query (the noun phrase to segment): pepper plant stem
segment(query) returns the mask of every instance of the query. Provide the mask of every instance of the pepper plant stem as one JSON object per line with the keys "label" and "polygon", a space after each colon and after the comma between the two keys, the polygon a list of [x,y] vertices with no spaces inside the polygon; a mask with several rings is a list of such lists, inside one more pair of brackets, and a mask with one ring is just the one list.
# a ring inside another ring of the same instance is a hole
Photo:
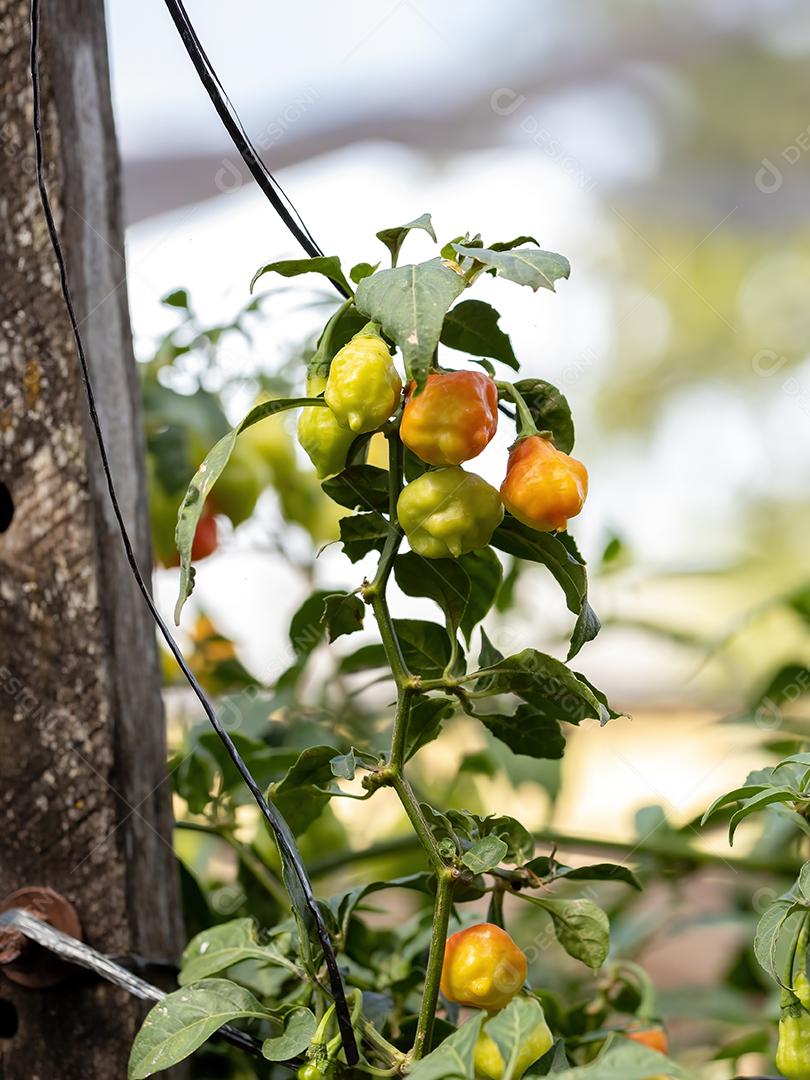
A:
{"label": "pepper plant stem", "polygon": [[452,905],[453,878],[451,873],[446,867],[437,877],[437,891],[425,984],[411,1057],[414,1061],[421,1058],[430,1045],[433,1033],[445,947]]}

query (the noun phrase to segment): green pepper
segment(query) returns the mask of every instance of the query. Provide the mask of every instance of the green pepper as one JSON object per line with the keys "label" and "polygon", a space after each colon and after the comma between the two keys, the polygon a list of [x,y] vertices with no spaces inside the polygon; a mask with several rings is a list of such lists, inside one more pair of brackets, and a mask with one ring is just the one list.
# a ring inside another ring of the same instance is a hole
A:
{"label": "green pepper", "polygon": [[381,426],[394,413],[401,394],[402,382],[394,366],[388,349],[384,341],[374,333],[366,330],[356,335],[336,354],[331,363],[324,396],[329,407],[340,425],[356,434],[372,431]]}
{"label": "green pepper", "polygon": [[404,488],[398,499],[397,516],[413,551],[427,558],[455,557],[486,546],[503,517],[503,508],[498,491],[481,478],[458,467],[448,467],[425,473]]}
{"label": "green pepper", "polygon": [[782,1007],[780,1020],[776,1064],[779,1070],[787,1080],[810,1080],[810,1015],[798,999],[790,1004]]}
{"label": "green pepper", "polygon": [[[355,437],[353,433],[342,427],[328,406],[311,406],[303,408],[298,423],[298,441],[309,457],[319,477],[323,479],[343,470],[346,464],[347,455]],[[316,397],[322,393],[326,386],[326,379],[319,375],[310,375],[307,380],[307,396]]]}
{"label": "green pepper", "polygon": [[300,1067],[296,1075],[299,1080],[324,1080],[325,1075],[319,1067],[313,1063],[307,1063]]}

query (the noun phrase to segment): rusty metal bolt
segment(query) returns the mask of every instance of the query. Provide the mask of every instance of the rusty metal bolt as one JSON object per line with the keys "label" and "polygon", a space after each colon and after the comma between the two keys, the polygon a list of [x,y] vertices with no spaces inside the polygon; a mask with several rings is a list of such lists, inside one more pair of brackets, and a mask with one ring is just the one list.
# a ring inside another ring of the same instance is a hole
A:
{"label": "rusty metal bolt", "polygon": [[[70,967],[57,957],[27,938],[19,931],[12,927],[0,927],[0,967],[6,977],[18,984],[29,988],[40,989],[53,986],[64,980],[70,972]],[[14,909],[24,910],[66,934],[81,940],[81,927],[77,912],[71,903],[53,889],[42,886],[23,888],[6,897],[0,904],[0,913]]]}

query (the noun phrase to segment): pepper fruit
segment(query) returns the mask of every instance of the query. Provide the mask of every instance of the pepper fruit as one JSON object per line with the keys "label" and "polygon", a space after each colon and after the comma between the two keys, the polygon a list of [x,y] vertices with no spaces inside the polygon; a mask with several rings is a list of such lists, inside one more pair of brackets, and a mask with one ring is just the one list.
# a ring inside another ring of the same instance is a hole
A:
{"label": "pepper fruit", "polygon": [[503,517],[503,508],[497,490],[481,478],[456,466],[426,472],[406,486],[400,494],[397,505],[397,516],[413,551],[427,558],[455,557],[486,546]]}
{"label": "pepper fruit", "polygon": [[[515,1080],[520,1080],[526,1070],[549,1050],[553,1043],[553,1036],[544,1018],[532,1030],[521,1042],[516,1060],[509,1075]],[[483,1025],[478,1037],[474,1053],[475,1080],[502,1080],[506,1073],[506,1065],[498,1045],[486,1032],[486,1024]]]}
{"label": "pepper fruit", "polygon": [[656,1027],[636,1029],[630,1029],[625,1033],[628,1038],[662,1054],[667,1055],[669,1051],[668,1037],[662,1027]]}
{"label": "pepper fruit", "polygon": [[217,511],[229,517],[235,528],[251,516],[260,496],[270,480],[269,469],[257,450],[249,444],[237,442],[225,467],[217,480],[210,501]]}
{"label": "pepper fruit", "polygon": [[380,427],[395,411],[402,389],[402,383],[385,342],[377,334],[360,331],[331,360],[324,397],[339,425],[357,435]]}
{"label": "pepper fruit", "polygon": [[519,440],[511,449],[506,476],[500,490],[501,497],[508,511],[522,523],[538,531],[548,532],[564,529],[568,519],[580,513],[586,497],[588,486],[588,473],[582,463],[555,448],[551,440],[540,435],[532,435]]}
{"label": "pepper fruit", "polygon": [[453,466],[478,456],[494,436],[498,421],[498,391],[494,381],[484,373],[469,371],[431,373],[422,392],[414,395],[415,382],[410,384],[403,412],[400,433],[403,443],[423,461],[436,466]]}
{"label": "pepper fruit", "polygon": [[[302,409],[298,423],[298,441],[309,457],[319,477],[323,479],[341,471],[345,468],[347,456],[355,435],[341,426],[328,406],[309,406]],[[306,392],[308,397],[316,397],[323,393],[327,380],[322,375],[310,375],[307,380]]]}
{"label": "pepper fruit", "polygon": [[526,979],[528,967],[527,958],[507,932],[494,924],[482,923],[453,934],[446,942],[440,986],[442,994],[449,1000],[459,1004],[494,1011],[501,1010],[520,991]]}
{"label": "pepper fruit", "polygon": [[810,1015],[798,999],[790,1004],[782,1007],[780,1020],[776,1061],[777,1067],[786,1080],[810,1080]]}
{"label": "pepper fruit", "polygon": [[299,1068],[296,1075],[299,1080],[324,1080],[325,1074],[316,1064],[310,1062],[305,1064]]}

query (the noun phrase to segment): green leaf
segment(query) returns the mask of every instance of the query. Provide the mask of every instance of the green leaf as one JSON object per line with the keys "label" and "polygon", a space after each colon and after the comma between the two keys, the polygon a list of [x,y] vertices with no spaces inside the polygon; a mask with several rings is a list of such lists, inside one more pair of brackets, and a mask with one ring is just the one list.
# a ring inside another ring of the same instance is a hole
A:
{"label": "green leaf", "polygon": [[376,272],[379,266],[379,262],[375,264],[371,264],[367,262],[361,262],[353,266],[350,272],[350,278],[355,284],[359,284],[360,281]]}
{"label": "green leaf", "polygon": [[389,528],[387,520],[377,512],[355,514],[341,518],[339,523],[340,535],[344,552],[353,563],[358,561],[373,550],[382,550]]}
{"label": "green leaf", "polygon": [[[428,621],[411,619],[395,619],[394,624],[406,664],[410,670],[426,679],[439,678],[450,660],[451,646],[446,630],[437,624]],[[459,666],[463,665],[463,655],[459,655]]]}
{"label": "green leaf", "polygon": [[165,294],[161,299],[161,304],[168,306],[183,309],[189,311],[190,301],[187,289],[178,289]]}
{"label": "green leaf", "polygon": [[376,233],[377,238],[387,247],[391,255],[392,268],[396,266],[403,242],[410,231],[415,229],[425,231],[436,243],[436,238],[429,212],[424,214],[405,225],[385,229]]}
{"label": "green leaf", "polygon": [[340,260],[337,256],[318,256],[313,258],[303,259],[282,260],[267,264],[259,269],[254,275],[250,283],[250,290],[251,294],[257,281],[265,274],[273,272],[287,278],[291,278],[308,273],[317,273],[324,276],[344,290],[347,295],[351,295],[352,290],[344,275],[341,267]]}
{"label": "green leaf", "polygon": [[187,986],[224,971],[231,967],[248,959],[253,959],[267,964],[278,965],[295,972],[295,966],[272,945],[260,945],[253,918],[242,918],[206,929],[191,939],[183,953],[178,981],[181,986]]}
{"label": "green leaf", "polygon": [[643,1045],[618,1036],[594,1061],[586,1065],[574,1067],[553,1073],[555,1080],[653,1080],[657,1077],[665,1076],[679,1079],[693,1074],[687,1074],[684,1069],[665,1056]]}
{"label": "green leaf", "polygon": [[575,438],[574,426],[569,404],[559,389],[544,380],[532,378],[518,381],[514,385],[525,401],[539,430],[544,431],[551,431],[555,447],[567,454],[573,450]]}
{"label": "green leaf", "polygon": [[339,755],[332,758],[330,762],[331,772],[334,777],[349,780],[354,779],[357,767],[357,759],[353,748],[345,754]]}
{"label": "green leaf", "polygon": [[452,716],[456,709],[456,702],[452,699],[443,696],[431,697],[420,694],[411,708],[405,742],[405,760],[412,758],[423,746],[437,738],[441,732],[442,724]]}
{"label": "green leaf", "polygon": [[381,325],[384,332],[401,349],[408,377],[416,382],[418,389],[423,388],[441,333],[445,314],[452,303],[466,287],[466,279],[437,258],[427,262],[379,272],[359,283],[356,301],[358,310]]}
{"label": "green leaf", "polygon": [[358,312],[351,301],[346,301],[331,316],[318,340],[315,352],[309,360],[307,367],[307,375],[327,377],[332,360],[338,351],[344,346],[361,330],[368,324],[366,318]]}
{"label": "green leaf", "polygon": [[327,599],[332,595],[328,590],[316,590],[301,605],[292,617],[289,630],[289,638],[295,654],[299,661],[305,660],[322,640],[326,631],[324,620],[324,610]]}
{"label": "green leaf", "polygon": [[528,704],[520,704],[513,714],[497,713],[478,713],[474,714],[494,736],[507,745],[514,753],[540,759],[556,760],[563,756],[566,744],[558,722],[554,717],[546,716]]}
{"label": "green leaf", "polygon": [[470,580],[463,568],[453,559],[426,560],[412,551],[396,557],[394,564],[394,576],[401,590],[407,595],[413,597],[426,597],[434,600],[445,614],[452,632],[455,633],[466,608],[470,592]]}
{"label": "green leaf", "polygon": [[778,899],[768,907],[758,922],[753,945],[756,958],[765,972],[781,986],[781,972],[782,954],[785,948],[792,941],[793,929],[788,923],[792,916],[803,910],[802,905],[787,895]]}
{"label": "green leaf", "polygon": [[526,649],[516,655],[502,659],[492,666],[480,669],[476,674],[479,679],[475,688],[488,695],[514,693],[543,714],[569,723],[577,724],[587,717],[597,719],[604,725],[611,717],[611,713],[586,682],[560,661],[533,649]]}
{"label": "green leaf", "polygon": [[517,996],[506,1007],[487,1020],[485,1028],[486,1033],[496,1044],[501,1054],[504,1065],[502,1080],[520,1080],[523,1071],[516,1073],[519,1055],[539,1026],[545,1024],[545,1016],[541,1003],[535,998],[531,997]]}
{"label": "green leaf", "polygon": [[351,465],[342,472],[322,482],[321,486],[326,495],[339,505],[355,510],[388,512],[388,474],[387,470],[366,464]]}
{"label": "green leaf", "polygon": [[494,836],[505,842],[507,847],[501,861],[517,864],[524,864],[533,855],[535,844],[532,834],[515,818],[505,815],[491,815],[482,817],[465,810],[449,810],[442,818],[452,826],[454,834],[465,842],[462,847],[473,845],[481,838]]}
{"label": "green leaf", "polygon": [[502,362],[514,370],[520,370],[508,335],[497,326],[501,315],[489,304],[479,300],[465,300],[453,307],[445,317],[440,339],[443,345],[475,356],[488,358]]}
{"label": "green leaf", "polygon": [[733,814],[729,822],[729,845],[733,846],[734,835],[740,823],[751,814],[759,811],[772,804],[794,802],[796,798],[796,793],[790,789],[771,788],[761,792],[745,802],[742,807]]}
{"label": "green leaf", "polygon": [[336,918],[339,931],[345,938],[348,931],[350,921],[361,902],[368,896],[381,891],[399,888],[417,891],[429,895],[435,895],[435,877],[429,873],[423,872],[391,880],[374,882],[348,890],[330,898],[329,904]]}
{"label": "green leaf", "polygon": [[600,863],[573,868],[553,861],[547,856],[540,856],[529,861],[525,867],[541,879],[594,880],[610,882],[619,881],[641,891],[643,887],[635,873],[627,867],[620,864]]}
{"label": "green leaf", "polygon": [[302,1053],[307,1049],[315,1034],[317,1026],[314,1014],[308,1008],[296,1008],[289,1013],[285,1021],[284,1031],[282,1035],[265,1039],[262,1045],[262,1054],[265,1059],[276,1062],[290,1059]]}
{"label": "green leaf", "polygon": [[283,815],[294,834],[298,835],[306,830],[320,815],[330,798],[329,794],[318,789],[327,786],[333,779],[331,763],[337,753],[334,747],[320,745],[304,749],[282,779],[271,785],[266,795]]}
{"label": "green leaf", "polygon": [[223,979],[206,979],[168,995],[151,1009],[134,1040],[130,1054],[128,1072],[128,1080],[142,1080],[185,1059],[199,1047],[222,1026],[240,1018],[268,1019],[271,1015],[250,992],[234,983]]}
{"label": "green leaf", "polygon": [[488,246],[489,250],[496,251],[509,251],[515,248],[528,244],[532,244],[536,247],[539,247],[539,243],[534,237],[526,235],[521,235],[509,241],[492,243]]}
{"label": "green leaf", "polygon": [[599,620],[588,603],[587,596],[588,583],[585,564],[568,534],[542,533],[529,528],[507,513],[491,539],[492,546],[517,558],[544,565],[551,573],[564,592],[568,609],[578,617],[572,637],[568,655],[569,660],[575,656],[583,644],[595,637],[600,628]]}
{"label": "green leaf", "polygon": [[370,670],[387,667],[387,659],[383,645],[375,643],[363,646],[354,652],[342,658],[339,665],[339,670],[342,675],[348,675]]}
{"label": "green leaf", "polygon": [[504,859],[508,851],[508,845],[500,837],[490,834],[475,841],[467,850],[462,857],[461,862],[475,874],[484,873],[498,866]]}
{"label": "green leaf", "polygon": [[721,795],[714,800],[705,812],[701,820],[701,826],[705,824],[712,815],[718,810],[724,807],[751,797],[766,789],[766,785],[759,784],[755,785],[745,785]]}
{"label": "green leaf", "polygon": [[466,1022],[455,1032],[441,1043],[439,1047],[413,1065],[408,1072],[408,1080],[467,1080],[474,1076],[473,1061],[475,1048],[483,1018],[481,1013]]}
{"label": "green leaf", "polygon": [[217,442],[208,454],[193,477],[179,509],[176,531],[176,543],[181,560],[179,593],[174,613],[175,622],[179,624],[182,609],[194,586],[194,569],[191,565],[191,550],[198,523],[203,511],[206,500],[229,460],[239,434],[261,420],[289,409],[312,405],[324,405],[320,399],[296,398],[270,400],[255,406],[240,423]]}
{"label": "green leaf", "polygon": [[547,912],[551,917],[556,937],[567,953],[595,970],[601,966],[607,956],[609,948],[609,925],[608,918],[604,911],[589,900],[580,898],[570,899],[548,899],[519,892],[517,896]]}
{"label": "green leaf", "polygon": [[488,547],[464,555],[456,561],[469,579],[469,595],[460,622],[460,627],[469,647],[473,629],[489,612],[496,600],[503,578],[503,568],[499,557]]}
{"label": "green leaf", "polygon": [[337,638],[362,630],[365,612],[365,605],[357,594],[335,593],[326,597],[324,602],[323,619],[326,625],[329,643],[334,642]]}
{"label": "green leaf", "polygon": [[532,247],[523,247],[507,251],[499,251],[494,249],[466,247],[462,245],[454,244],[455,251],[463,257],[472,259],[495,271],[501,276],[519,284],[529,286],[534,291],[541,287],[555,291],[554,283],[561,278],[566,279],[570,276],[570,264],[564,256]]}

